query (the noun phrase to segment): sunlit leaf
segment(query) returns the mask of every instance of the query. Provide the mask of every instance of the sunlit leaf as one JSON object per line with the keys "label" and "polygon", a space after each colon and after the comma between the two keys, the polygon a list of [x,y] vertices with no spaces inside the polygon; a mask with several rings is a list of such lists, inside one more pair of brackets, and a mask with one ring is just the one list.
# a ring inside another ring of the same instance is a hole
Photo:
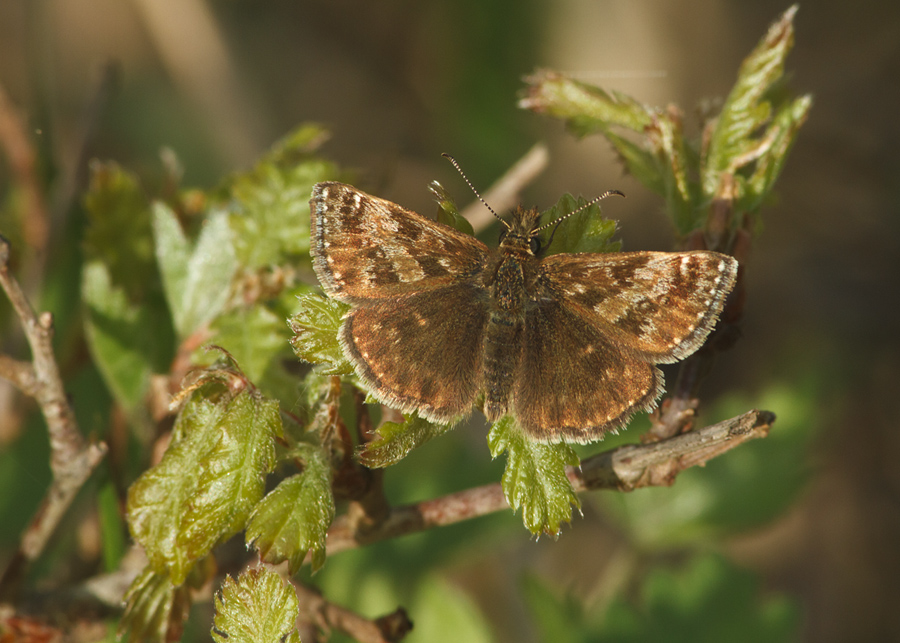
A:
{"label": "sunlit leaf", "polygon": [[232,241],[232,234],[225,214],[221,212],[210,214],[204,222],[196,242],[187,238],[174,212],[166,204],[159,202],[154,205],[153,219],[157,258],[174,324],[179,336],[184,338],[209,321],[222,311],[230,293],[231,281],[237,266]]}
{"label": "sunlit leaf", "polygon": [[365,465],[371,468],[381,468],[391,466],[406,457],[411,451],[434,438],[446,433],[453,426],[449,424],[436,424],[422,418],[415,414],[410,414],[402,423],[386,422],[377,429],[378,437],[365,445],[359,456],[360,461]]}
{"label": "sunlit leaf", "polygon": [[175,587],[167,574],[158,572],[149,566],[137,576],[128,589],[124,597],[125,609],[119,625],[119,634],[125,642],[134,643],[176,641],[180,639],[184,621],[190,606],[190,590],[187,586]]}
{"label": "sunlit leaf", "polygon": [[294,335],[291,339],[291,345],[299,358],[307,362],[315,364],[318,372],[322,374],[348,374],[353,372],[353,368],[344,355],[338,340],[338,332],[342,318],[350,306],[317,294],[310,293],[299,297],[300,311],[289,319],[289,325]]}
{"label": "sunlit leaf", "polygon": [[297,456],[302,459],[304,466],[303,471],[284,480],[259,503],[250,519],[246,532],[247,543],[258,548],[262,559],[272,564],[288,561],[291,574],[299,569],[308,552],[312,551],[312,567],[314,571],[321,567],[325,560],[325,535],[334,517],[335,508],[331,487],[331,468],[328,454],[317,446],[302,443],[296,447]]}
{"label": "sunlit leaf", "polygon": [[245,389],[232,398],[223,393],[211,398],[203,396],[215,387],[204,387],[194,394],[180,414],[173,432],[173,440],[160,463],[144,473],[129,489],[127,509],[130,529],[135,539],[143,546],[154,569],[160,572],[167,571],[175,585],[182,583],[194,563],[209,552],[215,544],[241,530],[264,490],[264,476],[275,464],[273,437],[281,434],[281,422],[277,403]]}
{"label": "sunlit leaf", "polygon": [[552,535],[559,534],[561,523],[571,521],[571,507],[580,508],[580,501],[566,475],[565,466],[578,466],[579,460],[574,450],[566,443],[550,444],[536,443],[527,438],[511,417],[506,416],[493,424],[488,437],[488,442],[493,458],[507,451],[507,466],[502,478],[502,485],[507,501],[514,511],[522,510],[523,524],[534,534],[546,533]]}
{"label": "sunlit leaf", "polygon": [[211,633],[214,640],[223,643],[300,643],[299,635],[295,628],[295,622],[299,612],[299,602],[293,589],[277,574],[265,568],[256,568],[245,571],[236,580],[227,576],[220,593],[215,596],[216,615]]}
{"label": "sunlit leaf", "polygon": [[[546,250],[546,255],[564,252],[612,252],[620,249],[622,243],[611,240],[616,228],[616,221],[603,217],[600,202],[568,217],[556,227],[552,226],[542,233],[548,239],[552,236],[552,241]],[[565,193],[554,206],[541,215],[541,225],[555,221],[578,210],[587,204],[590,199],[575,198]],[[615,205],[617,197],[613,196],[603,201],[603,205]]]}

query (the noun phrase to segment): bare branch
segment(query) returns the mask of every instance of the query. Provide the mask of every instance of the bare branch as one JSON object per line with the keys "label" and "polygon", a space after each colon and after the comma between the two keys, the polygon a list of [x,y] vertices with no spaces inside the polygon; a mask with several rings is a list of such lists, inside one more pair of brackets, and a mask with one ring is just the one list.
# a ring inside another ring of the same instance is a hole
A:
{"label": "bare branch", "polygon": [[49,312],[36,315],[19,284],[9,271],[9,243],[0,235],[0,282],[21,322],[31,349],[33,362],[33,379],[21,363],[5,358],[2,362],[20,376],[14,381],[21,389],[34,397],[40,406],[47,423],[51,449],[51,466],[53,482],[40,507],[22,537],[19,549],[0,578],[0,595],[6,596],[14,592],[28,564],[38,557],[76,494],[106,452],[105,443],[86,445],[77,425],[74,413],[67,399],[52,349],[53,319]]}
{"label": "bare branch", "polygon": [[[702,429],[649,444],[622,446],[584,460],[578,469],[568,469],[568,476],[576,491],[607,489],[630,490],[642,487],[671,485],[678,473],[693,466],[699,465],[750,440],[766,436],[775,416],[771,412],[755,410]],[[337,518],[329,530],[326,545],[330,554],[398,536],[459,522],[509,508],[500,484],[496,483],[463,491],[420,503],[393,508],[383,522],[363,531],[357,529],[346,515]]]}
{"label": "bare branch", "polygon": [[327,632],[332,629],[336,629],[350,636],[360,643],[394,643],[401,640],[414,627],[405,610],[401,607],[389,614],[374,620],[367,619],[348,609],[330,602],[325,599],[316,591],[308,587],[295,583],[295,587],[300,604],[301,620],[313,623],[319,628]]}

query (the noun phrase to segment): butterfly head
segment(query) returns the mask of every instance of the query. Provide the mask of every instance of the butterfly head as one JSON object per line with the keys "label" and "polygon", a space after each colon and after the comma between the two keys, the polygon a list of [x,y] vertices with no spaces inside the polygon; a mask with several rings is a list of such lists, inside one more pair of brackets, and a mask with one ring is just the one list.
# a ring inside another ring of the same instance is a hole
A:
{"label": "butterfly head", "polygon": [[[524,252],[532,256],[536,256],[551,243],[560,223],[572,215],[580,213],[603,199],[613,195],[625,197],[623,193],[617,190],[610,190],[593,199],[581,207],[550,222],[543,225],[538,225],[540,215],[536,209],[525,209],[519,206],[514,213],[511,221],[507,221],[499,216],[482,197],[469,180],[455,159],[447,153],[441,154],[451,162],[483,205],[503,224],[504,228],[500,236],[500,248],[518,252]],[[541,243],[538,233],[553,225],[553,231],[545,244]]]}
{"label": "butterfly head", "polygon": [[501,249],[523,251],[532,256],[537,256],[543,248],[538,234],[539,228],[538,223],[540,215],[536,208],[526,209],[520,206],[515,211],[510,220],[500,219],[504,227],[500,235],[500,245]]}

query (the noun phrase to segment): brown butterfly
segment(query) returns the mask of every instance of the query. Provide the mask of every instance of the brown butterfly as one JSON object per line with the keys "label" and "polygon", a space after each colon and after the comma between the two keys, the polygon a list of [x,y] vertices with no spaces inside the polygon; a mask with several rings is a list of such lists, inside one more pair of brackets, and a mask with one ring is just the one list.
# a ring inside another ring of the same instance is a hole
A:
{"label": "brown butterfly", "polygon": [[539,233],[561,219],[540,227],[538,210],[518,208],[504,225],[498,249],[491,249],[471,236],[345,184],[328,182],[315,184],[310,202],[313,266],[327,295],[351,305],[339,331],[344,353],[371,394],[385,405],[440,423],[452,423],[467,415],[483,394],[483,411],[490,422],[510,414],[531,439],[542,442],[590,442],[621,426],[637,411],[652,409],[663,391],[663,377],[655,364],[675,362],[698,350],[711,330],[735,281],[738,264],[734,258],[710,251],[676,252],[577,253],[543,256]]}

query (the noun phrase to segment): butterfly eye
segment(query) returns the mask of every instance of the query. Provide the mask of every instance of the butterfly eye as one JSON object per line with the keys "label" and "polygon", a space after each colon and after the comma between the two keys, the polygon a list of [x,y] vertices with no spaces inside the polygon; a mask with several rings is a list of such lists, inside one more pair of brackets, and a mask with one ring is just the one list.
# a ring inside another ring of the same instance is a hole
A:
{"label": "butterfly eye", "polygon": [[541,242],[539,238],[535,236],[530,238],[529,243],[530,249],[533,255],[538,255],[542,248],[541,246]]}

